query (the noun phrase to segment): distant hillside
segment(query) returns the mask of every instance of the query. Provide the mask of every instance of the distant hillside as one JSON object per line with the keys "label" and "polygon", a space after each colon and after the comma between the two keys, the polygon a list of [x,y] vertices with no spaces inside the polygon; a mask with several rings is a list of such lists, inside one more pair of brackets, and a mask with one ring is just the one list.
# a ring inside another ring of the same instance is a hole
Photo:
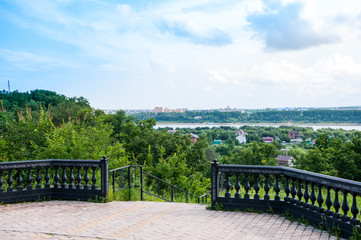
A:
{"label": "distant hillside", "polygon": [[307,123],[361,123],[361,110],[317,110],[295,111],[280,111],[272,110],[270,111],[259,111],[250,113],[209,111],[188,111],[184,113],[140,113],[132,115],[137,119],[143,120],[146,119],[153,118],[158,122],[168,122],[191,123],[207,123],[211,122],[216,123],[286,123],[290,122]]}

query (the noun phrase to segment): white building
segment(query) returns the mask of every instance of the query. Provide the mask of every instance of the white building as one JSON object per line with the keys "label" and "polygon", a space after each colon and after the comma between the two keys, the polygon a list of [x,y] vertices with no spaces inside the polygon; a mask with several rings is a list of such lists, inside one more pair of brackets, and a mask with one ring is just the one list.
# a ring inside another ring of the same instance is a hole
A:
{"label": "white building", "polygon": [[239,143],[243,144],[241,143],[246,143],[246,137],[247,133],[242,130],[240,130],[236,132],[237,137],[236,138],[239,142]]}

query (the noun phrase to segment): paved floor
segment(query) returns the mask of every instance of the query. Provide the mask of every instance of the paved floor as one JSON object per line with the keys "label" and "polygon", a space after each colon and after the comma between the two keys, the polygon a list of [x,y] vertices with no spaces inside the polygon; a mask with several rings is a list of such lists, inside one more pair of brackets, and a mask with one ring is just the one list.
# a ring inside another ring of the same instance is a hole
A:
{"label": "paved floor", "polygon": [[299,224],[291,222],[282,217],[276,215],[252,213],[211,211],[205,209],[205,205],[174,203],[146,202],[120,202],[100,203],[65,201],[50,201],[46,202],[0,205],[0,240],[20,240],[33,239],[37,240],[52,239],[74,239],[78,240],[113,239],[165,239],[169,240],[176,239],[248,239],[252,240],[271,239],[337,239],[333,237],[329,237],[328,233]]}

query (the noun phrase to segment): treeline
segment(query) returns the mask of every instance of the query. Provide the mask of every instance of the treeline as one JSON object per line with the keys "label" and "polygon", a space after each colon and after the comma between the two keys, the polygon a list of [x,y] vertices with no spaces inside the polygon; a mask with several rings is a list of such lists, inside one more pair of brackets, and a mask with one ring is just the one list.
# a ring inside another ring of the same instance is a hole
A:
{"label": "treeline", "polygon": [[235,123],[239,122],[256,123],[283,123],[292,122],[315,123],[361,123],[361,110],[317,110],[295,111],[277,111],[273,110],[271,111],[241,112],[230,112],[208,111],[188,111],[184,113],[140,113],[133,115],[136,119],[144,120],[152,118],[160,122],[169,122],[192,123],[207,123],[211,122],[216,123]]}

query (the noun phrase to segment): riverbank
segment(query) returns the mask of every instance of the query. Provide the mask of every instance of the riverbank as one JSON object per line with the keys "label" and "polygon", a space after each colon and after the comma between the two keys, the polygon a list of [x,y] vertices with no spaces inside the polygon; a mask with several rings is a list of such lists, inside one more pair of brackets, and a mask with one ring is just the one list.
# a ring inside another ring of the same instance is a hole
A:
{"label": "riverbank", "polygon": [[174,129],[179,128],[195,128],[202,127],[200,128],[207,127],[209,128],[227,126],[232,127],[239,128],[243,126],[254,126],[273,127],[278,128],[276,127],[285,126],[306,127],[310,127],[315,130],[328,128],[335,129],[352,130],[361,131],[361,124],[351,123],[186,123],[166,122],[157,122],[155,128],[165,128],[165,127]]}
{"label": "riverbank", "polygon": [[252,125],[256,126],[258,125],[262,126],[266,125],[275,126],[301,126],[299,125],[306,126],[321,126],[319,125],[326,126],[361,126],[361,123],[327,123],[329,122],[321,123],[313,123],[297,122],[289,123],[291,122],[276,123],[264,122],[260,123],[244,122],[224,123],[189,123],[173,122],[157,121],[157,125],[165,125],[169,124],[174,125],[202,125],[207,126],[220,125],[224,126],[231,125]]}

